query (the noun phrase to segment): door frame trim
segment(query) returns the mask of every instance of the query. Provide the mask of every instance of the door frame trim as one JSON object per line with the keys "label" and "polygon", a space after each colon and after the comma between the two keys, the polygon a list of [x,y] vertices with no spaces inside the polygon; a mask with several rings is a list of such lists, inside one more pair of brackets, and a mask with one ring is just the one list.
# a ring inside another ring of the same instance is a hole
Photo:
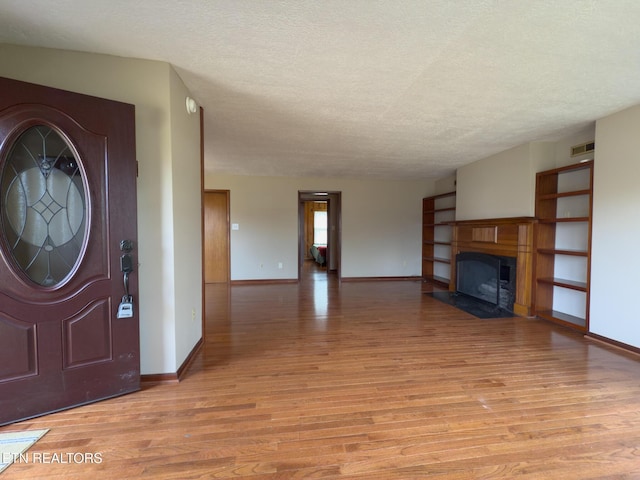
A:
{"label": "door frame trim", "polygon": [[200,203],[201,225],[201,340],[203,344],[206,338],[205,318],[205,308],[206,304],[205,295],[205,281],[204,277],[205,273],[205,268],[204,255],[205,251],[204,240],[205,218],[204,204],[205,182],[205,168],[204,164],[205,160],[204,153],[204,110],[201,105],[199,108],[200,134],[200,195],[201,199]]}
{"label": "door frame trim", "polygon": [[328,232],[329,258],[327,264],[327,276],[331,271],[329,262],[332,258],[336,261],[335,269],[339,282],[341,279],[341,268],[342,260],[341,256],[342,248],[342,192],[330,190],[323,191],[317,190],[298,190],[298,280],[299,282],[302,277],[302,266],[304,259],[304,201],[326,200],[327,204],[329,220],[329,226],[335,212],[336,226],[337,231],[335,245],[331,241],[331,231]]}

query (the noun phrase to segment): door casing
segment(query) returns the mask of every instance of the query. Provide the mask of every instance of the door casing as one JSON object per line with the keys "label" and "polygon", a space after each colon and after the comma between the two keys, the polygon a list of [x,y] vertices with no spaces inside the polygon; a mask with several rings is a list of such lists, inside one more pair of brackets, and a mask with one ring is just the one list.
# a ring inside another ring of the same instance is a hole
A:
{"label": "door casing", "polygon": [[328,246],[327,273],[335,271],[338,279],[341,279],[341,261],[342,239],[341,235],[342,209],[341,191],[298,191],[298,279],[302,279],[302,266],[304,262],[305,255],[304,206],[304,201],[311,201],[326,200],[328,204]]}

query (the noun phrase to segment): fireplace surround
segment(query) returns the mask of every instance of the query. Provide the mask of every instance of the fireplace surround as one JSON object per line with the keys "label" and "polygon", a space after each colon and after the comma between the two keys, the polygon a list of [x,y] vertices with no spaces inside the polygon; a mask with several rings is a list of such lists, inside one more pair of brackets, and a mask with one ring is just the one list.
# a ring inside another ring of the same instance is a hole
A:
{"label": "fireplace surround", "polygon": [[[511,258],[515,267],[513,312],[518,315],[525,316],[533,316],[532,284],[533,274],[533,234],[535,218],[531,217],[513,217],[509,218],[453,221],[452,258],[456,258],[460,253],[481,253],[494,256]],[[452,262],[449,289],[452,293],[457,290],[457,273],[456,262]]]}

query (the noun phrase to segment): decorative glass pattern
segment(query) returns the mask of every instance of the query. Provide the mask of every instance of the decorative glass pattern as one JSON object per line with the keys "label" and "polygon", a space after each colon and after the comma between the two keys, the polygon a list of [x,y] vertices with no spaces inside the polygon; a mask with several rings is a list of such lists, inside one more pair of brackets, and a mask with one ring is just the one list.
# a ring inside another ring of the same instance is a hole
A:
{"label": "decorative glass pattern", "polygon": [[0,205],[3,236],[17,266],[35,283],[48,287],[58,285],[68,277],[79,260],[86,236],[87,198],[80,168],[71,148],[57,132],[48,126],[38,125],[25,130],[11,148],[1,173],[0,184]]}

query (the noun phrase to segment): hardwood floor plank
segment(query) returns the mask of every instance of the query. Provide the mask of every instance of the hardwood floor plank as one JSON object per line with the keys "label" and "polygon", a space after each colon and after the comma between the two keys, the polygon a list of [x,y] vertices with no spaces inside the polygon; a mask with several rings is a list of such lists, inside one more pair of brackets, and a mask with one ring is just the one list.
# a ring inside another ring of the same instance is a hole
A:
{"label": "hardwood floor plank", "polygon": [[52,429],[29,452],[45,454],[75,452],[101,454],[101,463],[58,464],[30,462],[13,464],[3,475],[3,479],[183,479],[245,478],[254,480],[327,479],[488,479],[492,478],[573,479],[640,478],[640,365],[639,356],[585,340],[580,334],[544,321],[523,318],[479,319],[421,293],[421,282],[338,282],[329,275],[312,273],[299,284],[207,286],[207,340],[180,384],[152,385],[137,393],[0,428],[0,432],[33,428]]}

